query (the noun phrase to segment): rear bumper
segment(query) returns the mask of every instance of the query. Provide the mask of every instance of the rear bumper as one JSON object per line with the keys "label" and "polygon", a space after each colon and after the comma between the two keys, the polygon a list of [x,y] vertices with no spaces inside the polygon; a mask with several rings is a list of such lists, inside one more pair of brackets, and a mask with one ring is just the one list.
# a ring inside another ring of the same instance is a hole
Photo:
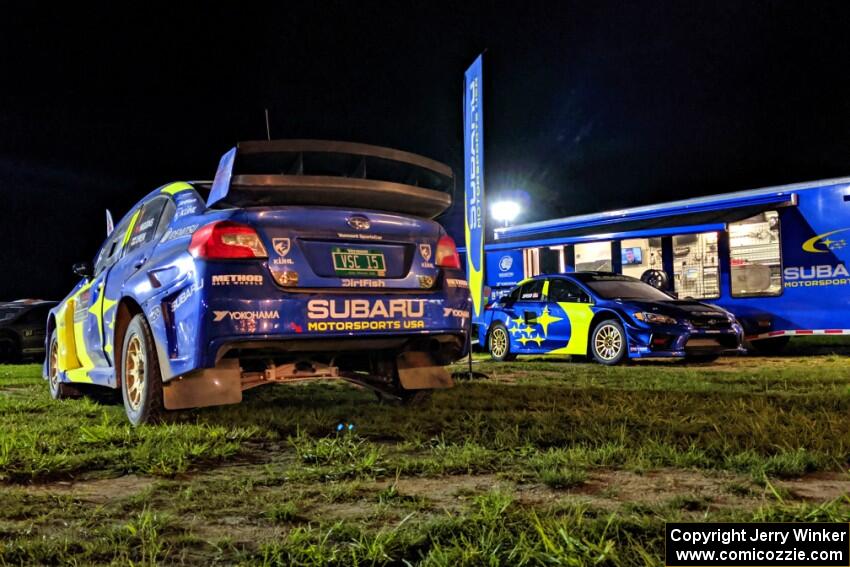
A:
{"label": "rear bumper", "polygon": [[438,350],[446,343],[462,343],[462,349],[448,348],[455,358],[465,355],[471,299],[463,290],[440,291],[416,294],[316,293],[258,294],[212,292],[206,287],[189,299],[197,301],[192,310],[187,303],[177,308],[164,308],[163,312],[175,313],[168,321],[156,321],[163,329],[168,347],[161,349],[161,367],[170,369],[162,375],[167,380],[199,369],[215,367],[222,357],[237,349],[270,356],[304,353],[327,354],[393,349],[400,351],[422,343],[427,349]]}
{"label": "rear bumper", "polygon": [[[433,289],[303,288],[283,289],[273,282],[264,266],[255,262],[233,260],[229,262],[194,262],[194,275],[143,306],[155,336],[164,381],[196,370],[214,368],[222,357],[235,348],[284,354],[305,351],[319,353],[323,347],[331,355],[344,343],[347,349],[363,351],[374,348],[372,343],[360,339],[402,338],[395,342],[403,346],[417,336],[462,336],[465,344],[468,330],[471,301],[467,288],[449,286],[442,277]],[[235,274],[252,276],[250,280],[237,280]]]}

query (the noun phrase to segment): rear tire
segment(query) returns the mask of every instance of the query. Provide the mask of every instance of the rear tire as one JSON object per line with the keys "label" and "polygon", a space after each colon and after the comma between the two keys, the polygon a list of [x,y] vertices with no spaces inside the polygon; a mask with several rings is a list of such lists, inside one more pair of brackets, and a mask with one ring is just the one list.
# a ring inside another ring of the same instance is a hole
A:
{"label": "rear tire", "polygon": [[501,323],[496,323],[491,328],[488,334],[487,344],[488,350],[493,360],[499,362],[506,362],[515,360],[517,355],[510,352],[510,334],[505,326]]}
{"label": "rear tire", "polygon": [[150,328],[143,315],[137,314],[130,322],[125,333],[121,361],[121,389],[126,414],[130,422],[135,426],[160,422],[165,412],[163,397],[163,386],[156,349]]}
{"label": "rear tire", "polygon": [[775,355],[779,354],[783,351],[790,341],[790,337],[784,336],[778,337],[751,341],[750,345],[752,349],[761,354],[770,355]]}
{"label": "rear tire", "polygon": [[53,332],[51,336],[47,354],[48,360],[48,380],[51,397],[57,400],[75,398],[80,396],[79,391],[73,386],[60,381],[58,366],[59,350],[58,339]]}
{"label": "rear tire", "polygon": [[614,319],[607,319],[599,322],[591,333],[590,342],[590,351],[595,360],[601,364],[610,366],[618,364],[627,358],[628,349],[626,335],[622,324],[618,321]]}

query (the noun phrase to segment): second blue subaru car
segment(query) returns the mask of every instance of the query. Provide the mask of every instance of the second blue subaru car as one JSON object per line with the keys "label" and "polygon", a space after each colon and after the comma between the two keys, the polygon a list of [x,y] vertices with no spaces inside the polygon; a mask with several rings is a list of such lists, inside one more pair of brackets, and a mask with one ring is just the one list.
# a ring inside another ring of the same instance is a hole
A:
{"label": "second blue subaru car", "polygon": [[676,357],[700,361],[714,360],[723,352],[742,352],[743,330],[733,315],[718,307],[692,300],[679,300],[637,279],[613,273],[599,272],[577,272],[568,274],[542,275],[523,281],[508,294],[485,308],[484,324],[479,325],[479,344],[486,344],[492,358],[498,361],[512,360],[523,354],[560,354],[588,356],[605,365],[615,365],[631,358]]}

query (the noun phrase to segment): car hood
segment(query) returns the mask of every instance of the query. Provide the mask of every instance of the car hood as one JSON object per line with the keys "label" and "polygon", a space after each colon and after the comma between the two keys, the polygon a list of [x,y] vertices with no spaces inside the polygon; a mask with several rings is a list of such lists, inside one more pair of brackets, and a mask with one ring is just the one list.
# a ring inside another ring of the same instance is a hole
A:
{"label": "car hood", "polygon": [[680,319],[692,317],[698,317],[702,318],[711,317],[720,317],[725,318],[730,314],[723,309],[712,305],[692,300],[676,300],[672,299],[667,301],[653,301],[621,300],[623,306],[630,314],[638,311],[642,311],[656,313]]}

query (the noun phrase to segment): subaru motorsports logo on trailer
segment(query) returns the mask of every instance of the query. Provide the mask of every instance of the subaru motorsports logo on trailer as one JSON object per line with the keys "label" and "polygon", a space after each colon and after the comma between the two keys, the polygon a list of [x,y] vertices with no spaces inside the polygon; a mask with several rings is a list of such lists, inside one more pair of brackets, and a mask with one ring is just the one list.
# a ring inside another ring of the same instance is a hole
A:
{"label": "subaru motorsports logo on trailer", "polygon": [[[433,219],[449,206],[454,183],[450,168],[418,155],[366,145],[304,140],[241,143],[223,156],[213,183],[173,183],[157,189],[133,207],[110,234],[94,261],[74,268],[81,280],[66,298],[50,312],[44,373],[55,399],[76,395],[78,383],[121,389],[128,418],[134,425],[155,421],[167,410],[240,402],[243,390],[266,384],[325,379],[344,379],[405,403],[420,400],[433,389],[451,387],[452,381],[444,366],[465,355],[471,301],[454,242]],[[268,169],[298,173],[266,175]]]}

